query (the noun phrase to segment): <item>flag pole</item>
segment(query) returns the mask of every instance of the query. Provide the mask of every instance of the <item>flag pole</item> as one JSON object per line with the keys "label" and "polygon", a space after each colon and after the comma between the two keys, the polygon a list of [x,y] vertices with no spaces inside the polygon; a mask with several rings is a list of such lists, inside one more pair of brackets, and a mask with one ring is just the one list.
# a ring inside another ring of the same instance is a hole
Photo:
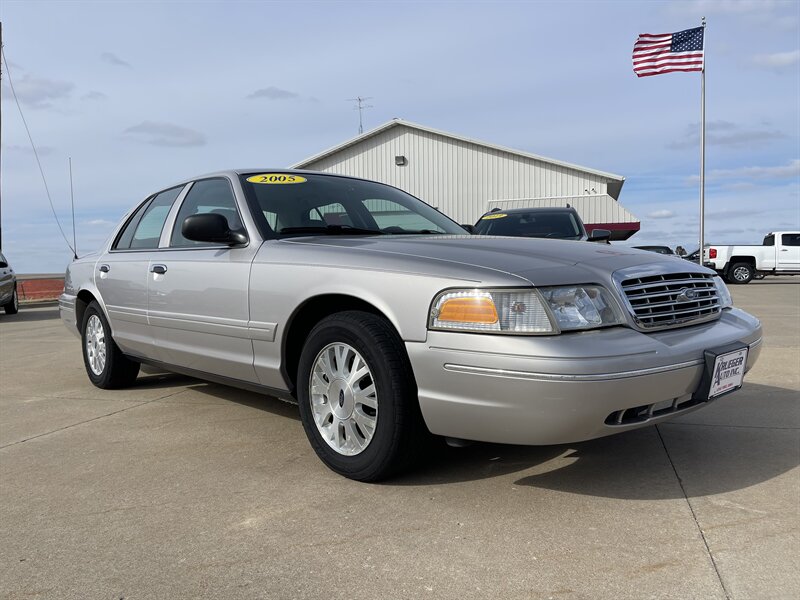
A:
{"label": "flag pole", "polygon": [[699,261],[701,265],[705,262],[704,251],[704,230],[705,178],[705,133],[706,129],[705,122],[705,76],[706,66],[705,56],[706,42],[705,37],[706,19],[702,16],[703,38],[703,67],[701,73],[701,121],[700,144],[701,148],[700,159],[700,217],[699,240]]}

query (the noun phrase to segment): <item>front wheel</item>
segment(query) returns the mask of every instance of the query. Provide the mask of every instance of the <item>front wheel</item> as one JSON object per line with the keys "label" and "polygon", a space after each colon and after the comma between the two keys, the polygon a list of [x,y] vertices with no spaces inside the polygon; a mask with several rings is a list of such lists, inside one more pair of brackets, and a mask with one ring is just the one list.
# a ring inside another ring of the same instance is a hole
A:
{"label": "front wheel", "polygon": [[135,381],[139,371],[140,364],[126,357],[116,344],[110,334],[110,328],[102,310],[96,301],[92,301],[85,310],[82,323],[82,343],[84,363],[89,378],[95,386],[105,389],[115,389],[129,386]]}
{"label": "front wheel", "polygon": [[402,341],[386,320],[373,314],[359,311],[348,311],[329,316],[316,325],[309,335],[301,354],[298,371],[298,395],[300,414],[307,437],[318,456],[332,470],[351,479],[368,482],[387,478],[410,464],[416,456],[427,433],[419,409],[413,374]]}
{"label": "front wheel", "polygon": [[747,284],[753,279],[755,272],[752,266],[747,263],[736,263],[729,269],[728,276],[728,281],[733,284]]}
{"label": "front wheel", "polygon": [[16,285],[13,290],[12,297],[3,307],[6,314],[10,315],[17,314],[19,307],[18,294]]}

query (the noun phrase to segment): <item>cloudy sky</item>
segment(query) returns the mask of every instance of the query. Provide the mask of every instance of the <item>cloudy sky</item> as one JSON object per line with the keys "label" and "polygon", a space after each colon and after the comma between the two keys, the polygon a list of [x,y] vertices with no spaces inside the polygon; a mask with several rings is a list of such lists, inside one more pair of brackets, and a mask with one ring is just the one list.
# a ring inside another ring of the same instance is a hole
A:
{"label": "cloudy sky", "polygon": [[[697,26],[707,16],[707,240],[719,243],[759,243],[765,232],[800,227],[800,3],[795,1],[741,0],[650,2],[410,2],[106,2],[3,0],[0,6],[5,54],[20,102],[38,150],[56,210],[71,238],[68,158],[72,156],[79,254],[99,246],[122,214],[148,194],[180,179],[230,166],[286,166],[356,135],[359,118],[348,98],[371,96],[364,128],[372,128],[396,117],[477,139],[624,175],[627,180],[619,200],[642,220],[642,230],[631,241],[697,248],[700,78],[696,72],[636,79],[629,59],[637,34],[672,32]],[[21,119],[8,88],[4,69],[2,113],[2,205],[3,249],[19,272],[62,272],[71,256],[58,230]]]}

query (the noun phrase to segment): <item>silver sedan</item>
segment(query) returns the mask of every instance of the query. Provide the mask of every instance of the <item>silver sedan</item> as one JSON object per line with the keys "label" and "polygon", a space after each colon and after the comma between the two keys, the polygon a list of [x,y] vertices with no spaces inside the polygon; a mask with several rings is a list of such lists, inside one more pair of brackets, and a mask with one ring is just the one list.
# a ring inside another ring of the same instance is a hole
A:
{"label": "silver sedan", "polygon": [[648,252],[583,242],[467,235],[459,225],[421,201],[393,187],[364,180],[313,172],[240,170],[217,173],[185,181],[153,194],[127,214],[103,248],[70,264],[60,305],[62,320],[80,338],[88,379],[101,389],[132,385],[142,363],[296,401],[309,442],[325,464],[342,475],[367,482],[388,477],[420,458],[431,434],[457,442],[468,440],[521,444],[555,444],[585,440],[649,425],[697,409],[739,388],[759,354],[762,336],[759,320],[733,306],[726,285],[708,268]]}

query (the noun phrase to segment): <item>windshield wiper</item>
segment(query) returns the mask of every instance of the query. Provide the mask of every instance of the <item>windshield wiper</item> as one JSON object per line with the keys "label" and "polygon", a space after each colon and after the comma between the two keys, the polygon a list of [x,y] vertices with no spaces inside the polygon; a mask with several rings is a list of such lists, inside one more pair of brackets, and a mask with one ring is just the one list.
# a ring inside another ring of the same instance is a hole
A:
{"label": "windshield wiper", "polygon": [[397,234],[442,234],[445,232],[433,230],[428,229],[412,230],[405,230],[405,229],[400,232],[391,232]]}
{"label": "windshield wiper", "polygon": [[303,234],[307,233],[312,234],[357,235],[382,235],[384,232],[377,230],[354,227],[347,225],[329,225],[325,226],[309,226],[285,227],[278,230],[278,234]]}

